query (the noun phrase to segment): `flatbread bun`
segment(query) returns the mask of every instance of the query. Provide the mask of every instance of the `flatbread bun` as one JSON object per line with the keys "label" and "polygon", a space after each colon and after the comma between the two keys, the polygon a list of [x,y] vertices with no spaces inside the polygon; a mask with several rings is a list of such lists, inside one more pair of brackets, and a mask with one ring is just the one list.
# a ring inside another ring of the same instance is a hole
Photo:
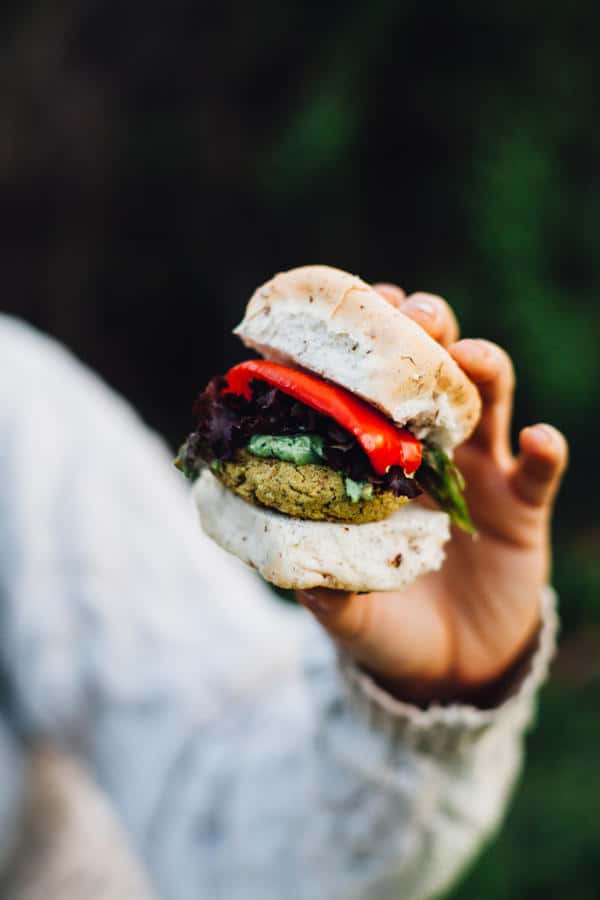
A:
{"label": "flatbread bun", "polygon": [[444,558],[443,547],[449,536],[449,521],[446,513],[430,511],[413,501],[383,521],[360,525],[353,525],[295,519],[251,504],[227,489],[209,470],[205,470],[194,486],[194,498],[204,531],[222,547],[256,569],[268,581],[282,588],[303,589],[322,587],[351,591],[397,590],[406,586],[421,574],[439,568]]}
{"label": "flatbread bun", "polygon": [[480,416],[480,398],[476,388],[446,351],[417,324],[393,307],[357,276],[327,266],[314,265],[297,268],[277,275],[256,290],[249,303],[243,320],[235,330],[245,344],[266,358],[305,368],[350,390],[379,408],[400,426],[408,424],[418,438],[428,438],[447,452],[463,442],[472,432]]}

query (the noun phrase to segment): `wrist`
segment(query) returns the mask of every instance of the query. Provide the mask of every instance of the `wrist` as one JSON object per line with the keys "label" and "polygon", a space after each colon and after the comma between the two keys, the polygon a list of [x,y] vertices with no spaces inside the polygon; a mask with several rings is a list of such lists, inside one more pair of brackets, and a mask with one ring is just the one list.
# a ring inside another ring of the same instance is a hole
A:
{"label": "wrist", "polygon": [[396,699],[423,708],[433,705],[468,704],[484,709],[495,706],[509,693],[512,686],[522,677],[538,647],[541,624],[541,614],[538,608],[537,615],[522,637],[500,667],[475,679],[454,674],[444,678],[429,679],[425,678],[394,678],[384,675],[365,665],[360,666],[379,686]]}

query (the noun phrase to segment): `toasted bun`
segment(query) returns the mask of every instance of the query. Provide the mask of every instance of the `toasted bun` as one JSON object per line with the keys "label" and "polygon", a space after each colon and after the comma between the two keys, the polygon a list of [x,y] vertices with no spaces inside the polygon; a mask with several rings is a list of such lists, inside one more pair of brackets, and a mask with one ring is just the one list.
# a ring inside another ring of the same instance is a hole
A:
{"label": "toasted bun", "polygon": [[358,277],[330,267],[315,265],[298,268],[279,274],[256,290],[248,305],[244,319],[235,330],[245,344],[267,358],[303,367],[345,387],[381,409],[399,425],[409,425],[417,437],[430,439],[445,450],[451,450],[471,434],[480,416],[480,398],[476,388],[446,351],[418,325],[393,307]]}
{"label": "toasted bun", "polygon": [[268,581],[283,588],[302,589],[321,587],[351,591],[396,590],[406,586],[422,573],[438,569],[444,558],[443,546],[449,535],[449,522],[445,513],[431,511],[411,502],[384,521],[360,525],[351,525],[295,519],[270,510],[255,507],[224,487],[209,471],[205,470],[194,487],[194,496],[203,528],[219,545],[259,571]]}

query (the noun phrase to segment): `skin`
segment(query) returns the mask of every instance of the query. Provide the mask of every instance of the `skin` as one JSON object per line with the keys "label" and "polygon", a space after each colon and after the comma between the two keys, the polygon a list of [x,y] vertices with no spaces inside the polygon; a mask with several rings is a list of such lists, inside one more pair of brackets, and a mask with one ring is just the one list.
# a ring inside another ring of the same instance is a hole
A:
{"label": "skin", "polygon": [[471,439],[456,451],[455,459],[467,482],[466,498],[479,534],[475,539],[454,528],[442,570],[422,577],[404,591],[357,595],[321,589],[296,593],[300,603],[307,607],[334,639],[391,692],[402,699],[422,703],[434,701],[473,700],[489,690],[529,648],[539,626],[542,590],[550,575],[550,525],[552,506],[569,454],[564,435],[548,424],[534,424],[519,433],[519,452],[515,457],[510,446],[510,426],[515,378],[511,359],[501,347],[482,339],[460,339],[457,321],[449,305],[442,298],[422,293],[407,296],[395,285],[379,284],[375,290],[439,341],[478,387],[482,401],[482,418]]}

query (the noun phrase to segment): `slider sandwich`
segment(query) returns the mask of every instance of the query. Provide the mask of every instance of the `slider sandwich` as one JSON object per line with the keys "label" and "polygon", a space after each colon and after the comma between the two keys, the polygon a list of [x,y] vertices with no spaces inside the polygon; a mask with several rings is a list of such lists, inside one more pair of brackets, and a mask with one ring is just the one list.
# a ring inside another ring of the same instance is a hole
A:
{"label": "slider sandwich", "polygon": [[[255,568],[269,581],[281,587],[305,589],[318,586],[353,591],[391,590],[405,587],[418,575],[441,567],[451,522],[467,531],[474,531],[463,495],[464,483],[451,458],[453,449],[471,434],[480,416],[479,392],[441,345],[356,276],[325,266],[306,266],[279,274],[256,290],[235,333],[263,358],[241,362],[222,376],[213,376],[193,407],[197,426],[182,447],[175,464],[195,483],[194,496],[204,530],[221,546]],[[436,507],[432,509],[417,500],[427,494]]]}

